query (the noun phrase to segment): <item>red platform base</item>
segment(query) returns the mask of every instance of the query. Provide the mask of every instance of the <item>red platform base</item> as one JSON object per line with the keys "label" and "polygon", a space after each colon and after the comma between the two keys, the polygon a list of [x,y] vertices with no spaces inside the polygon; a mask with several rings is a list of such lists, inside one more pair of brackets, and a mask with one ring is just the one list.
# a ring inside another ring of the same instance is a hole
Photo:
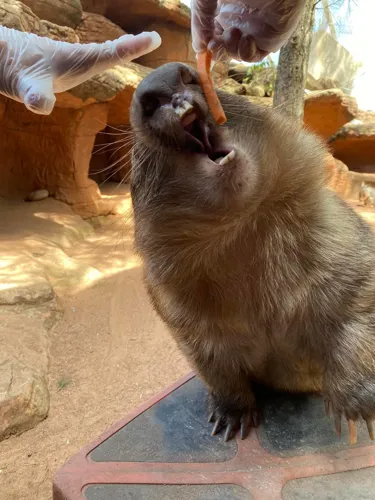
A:
{"label": "red platform base", "polygon": [[359,426],[357,446],[349,447],[347,434],[340,441],[334,433],[332,421],[324,415],[323,403],[320,398],[306,396],[274,395],[265,403],[264,420],[260,428],[243,441],[224,442],[222,436],[210,437],[212,425],[207,423],[206,391],[200,380],[191,374],[157,396],[114,426],[107,432],[68,461],[56,474],[53,487],[53,500],[315,500],[375,500],[375,448],[369,440],[365,426]]}

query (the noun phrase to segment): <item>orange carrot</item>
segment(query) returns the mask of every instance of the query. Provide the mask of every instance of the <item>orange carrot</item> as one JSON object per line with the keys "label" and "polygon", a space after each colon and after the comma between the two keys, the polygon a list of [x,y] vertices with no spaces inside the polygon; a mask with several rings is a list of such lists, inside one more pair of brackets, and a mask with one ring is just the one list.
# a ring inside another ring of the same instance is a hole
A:
{"label": "orange carrot", "polygon": [[208,50],[198,54],[197,63],[197,67],[199,76],[201,81],[201,85],[207,101],[209,107],[212,115],[217,124],[221,125],[227,121],[224,111],[215,90],[213,81],[211,77],[211,67],[212,54]]}

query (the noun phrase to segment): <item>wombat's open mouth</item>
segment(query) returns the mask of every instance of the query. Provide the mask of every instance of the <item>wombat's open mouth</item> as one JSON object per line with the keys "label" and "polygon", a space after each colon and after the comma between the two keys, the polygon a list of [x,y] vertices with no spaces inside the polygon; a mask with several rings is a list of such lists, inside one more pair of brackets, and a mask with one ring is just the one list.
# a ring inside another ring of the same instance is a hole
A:
{"label": "wombat's open mouth", "polygon": [[193,107],[185,110],[181,117],[181,124],[185,132],[185,150],[195,153],[207,155],[212,161],[218,164],[223,165],[232,161],[235,157],[235,152],[233,148],[223,147],[218,139],[217,131],[209,126],[206,120],[199,117]]}

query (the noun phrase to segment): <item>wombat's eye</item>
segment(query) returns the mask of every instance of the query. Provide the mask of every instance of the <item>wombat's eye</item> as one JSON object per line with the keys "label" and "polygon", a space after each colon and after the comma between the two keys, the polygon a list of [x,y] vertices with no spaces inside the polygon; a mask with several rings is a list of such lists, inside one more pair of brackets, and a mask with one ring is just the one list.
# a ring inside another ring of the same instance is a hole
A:
{"label": "wombat's eye", "polygon": [[154,95],[150,94],[146,95],[143,96],[141,104],[142,104],[143,111],[145,116],[152,116],[152,115],[161,104],[159,99]]}

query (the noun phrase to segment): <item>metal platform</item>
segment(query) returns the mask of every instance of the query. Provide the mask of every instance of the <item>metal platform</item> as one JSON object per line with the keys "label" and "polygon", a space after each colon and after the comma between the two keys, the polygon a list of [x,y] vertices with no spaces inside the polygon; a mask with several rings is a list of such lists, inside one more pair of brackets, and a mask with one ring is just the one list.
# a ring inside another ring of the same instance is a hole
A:
{"label": "metal platform", "polygon": [[52,500],[327,500],[375,500],[375,447],[369,440],[365,426],[359,425],[357,446],[349,446],[347,432],[339,439],[335,434],[332,421],[324,415],[323,401],[317,397],[274,394],[266,400],[262,426],[256,431],[252,431],[246,440],[225,443],[222,436],[211,437],[212,424],[207,423],[206,390],[200,380],[191,374],[151,400],[70,459],[55,475]]}

